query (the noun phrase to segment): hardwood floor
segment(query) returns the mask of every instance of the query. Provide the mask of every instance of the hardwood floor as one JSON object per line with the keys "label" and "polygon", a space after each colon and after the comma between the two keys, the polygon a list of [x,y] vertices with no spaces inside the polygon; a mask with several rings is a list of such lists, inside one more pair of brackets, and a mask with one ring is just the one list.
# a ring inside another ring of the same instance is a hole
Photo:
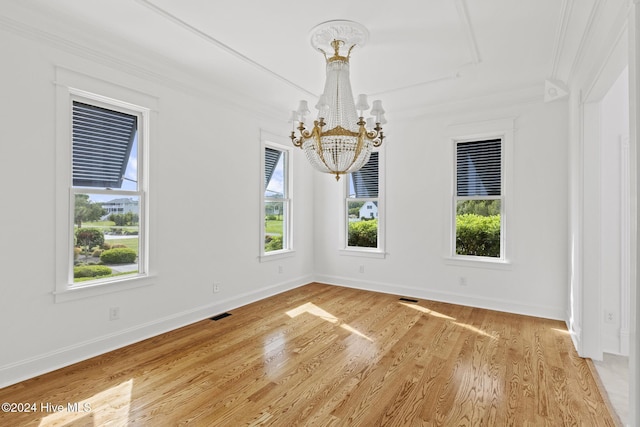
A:
{"label": "hardwood floor", "polygon": [[[35,403],[36,413],[0,413],[0,426],[180,425],[189,423],[200,426],[312,425],[333,426],[563,426],[615,426],[585,361],[576,355],[563,322],[428,301],[402,301],[396,296],[314,283],[231,311],[232,315],[217,321],[206,320],[0,390],[0,402]],[[55,413],[47,403],[64,407]],[[66,408],[78,402],[78,408]]]}

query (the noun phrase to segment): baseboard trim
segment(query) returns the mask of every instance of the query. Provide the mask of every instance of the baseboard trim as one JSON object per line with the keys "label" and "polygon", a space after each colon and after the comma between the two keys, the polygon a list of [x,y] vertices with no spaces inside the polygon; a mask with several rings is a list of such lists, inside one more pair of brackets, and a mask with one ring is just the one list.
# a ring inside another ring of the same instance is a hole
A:
{"label": "baseboard trim", "polygon": [[245,293],[161,318],[109,334],[104,335],[69,346],[64,347],[17,362],[0,367],[0,388],[8,386],[73,364],[126,346],[199,321],[213,316],[301,286],[313,281],[313,277],[309,275],[301,277],[282,283],[265,287],[255,291]]}
{"label": "baseboard trim", "polygon": [[363,280],[355,280],[343,277],[327,275],[316,275],[314,279],[318,282],[358,289],[367,290],[390,294],[394,294],[411,297],[480,308],[516,314],[566,321],[565,317],[564,308],[556,308],[533,305],[501,299],[464,295],[450,292],[446,292],[429,289]]}

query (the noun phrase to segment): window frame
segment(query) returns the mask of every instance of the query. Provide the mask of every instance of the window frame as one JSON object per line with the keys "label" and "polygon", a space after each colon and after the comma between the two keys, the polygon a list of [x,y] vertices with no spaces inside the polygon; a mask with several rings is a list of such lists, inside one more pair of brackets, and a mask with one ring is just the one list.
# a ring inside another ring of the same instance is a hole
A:
{"label": "window frame", "polygon": [[[450,223],[446,249],[445,259],[447,263],[455,265],[475,267],[482,266],[489,268],[511,268],[511,260],[513,256],[513,222],[511,217],[513,196],[513,153],[515,118],[508,118],[469,124],[460,124],[451,126],[453,135],[449,139],[451,151],[451,175],[451,189],[449,202],[447,203]],[[456,210],[458,200],[475,200],[486,200],[497,199],[501,200],[500,249],[500,257],[461,255],[456,253]],[[494,139],[501,139],[501,187],[500,196],[465,196],[458,198],[457,193],[457,143],[488,141]]]}
{"label": "window frame", "polygon": [[[375,258],[386,258],[385,243],[385,225],[386,221],[385,196],[386,191],[385,180],[385,147],[381,147],[372,151],[378,153],[378,197],[361,198],[349,197],[349,184],[350,178],[349,174],[344,175],[344,182],[342,186],[342,202],[339,238],[340,243],[339,254],[347,256],[355,256]],[[377,247],[373,248],[349,246],[348,242],[349,210],[349,202],[359,202],[357,201],[369,202],[368,201],[377,202],[378,214]]]}
{"label": "window frame", "polygon": [[[151,261],[149,246],[150,225],[149,216],[149,143],[153,119],[157,106],[157,99],[151,96],[62,68],[56,68],[56,270],[55,288],[53,292],[55,303],[63,302],[131,289],[152,284],[154,278],[150,272]],[[139,206],[139,234],[138,273],[134,274],[74,283],[73,272],[73,240],[74,224],[75,194],[104,194],[114,196],[137,196]],[[124,112],[138,117],[137,140],[137,173],[138,183],[137,190],[108,189],[97,187],[73,187],[73,143],[72,136],[73,104],[74,100],[111,110]]]}
{"label": "window frame", "polygon": [[[503,220],[505,215],[504,214],[504,139],[499,137],[488,139],[489,138],[476,139],[459,139],[454,141],[454,185],[453,204],[452,208],[453,212],[453,233],[452,256],[467,259],[471,258],[485,260],[501,261],[505,259],[505,252],[504,239],[505,233]],[[499,257],[468,255],[457,254],[457,208],[458,202],[465,201],[473,201],[476,200],[500,200],[500,253]],[[457,188],[458,168],[458,147],[460,144],[489,142],[487,141],[500,140],[500,195],[472,196],[459,196]]]}
{"label": "window frame", "polygon": [[[295,252],[293,234],[293,223],[294,219],[293,210],[293,150],[291,146],[279,141],[282,139],[263,131],[261,136],[260,153],[260,213],[259,217],[260,223],[260,231],[259,258],[261,262],[264,261],[275,260],[284,257],[292,256]],[[279,151],[284,154],[284,164],[283,162],[284,176],[283,197],[269,197],[265,196],[265,177],[266,157],[265,152],[267,148]],[[265,252],[266,222],[266,217],[265,210],[268,202],[283,202],[283,216],[284,220],[283,229],[283,249]]]}

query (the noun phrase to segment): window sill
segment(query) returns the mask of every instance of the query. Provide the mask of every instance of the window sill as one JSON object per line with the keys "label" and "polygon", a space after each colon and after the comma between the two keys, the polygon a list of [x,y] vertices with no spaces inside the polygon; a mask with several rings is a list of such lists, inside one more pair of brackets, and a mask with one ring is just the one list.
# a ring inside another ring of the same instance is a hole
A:
{"label": "window sill", "polygon": [[295,254],[295,250],[283,250],[279,251],[274,251],[274,252],[261,255],[259,257],[260,262],[265,262],[283,259],[284,258],[293,257]]}
{"label": "window sill", "polygon": [[114,281],[91,284],[80,286],[69,286],[64,290],[53,292],[55,303],[60,303],[99,296],[112,293],[125,291],[153,285],[157,276],[141,276],[139,277]]}
{"label": "window sill", "polygon": [[512,265],[509,260],[501,259],[493,259],[485,257],[465,256],[450,256],[444,258],[445,264],[464,267],[481,268],[501,270],[512,270]]}
{"label": "window sill", "polygon": [[387,256],[386,252],[381,251],[376,249],[376,250],[359,249],[353,248],[346,249],[340,249],[339,254],[343,256],[350,256],[363,257],[383,259]]}

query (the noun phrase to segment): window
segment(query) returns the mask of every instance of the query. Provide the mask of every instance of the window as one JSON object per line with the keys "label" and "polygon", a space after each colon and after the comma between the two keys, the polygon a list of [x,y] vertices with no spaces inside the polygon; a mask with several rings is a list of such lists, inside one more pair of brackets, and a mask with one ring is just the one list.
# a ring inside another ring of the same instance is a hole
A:
{"label": "window", "polygon": [[148,250],[150,237],[148,215],[151,210],[148,186],[149,166],[148,146],[158,108],[158,98],[143,92],[145,81],[139,81],[136,90],[130,89],[122,83],[94,77],[58,66],[55,70],[56,103],[55,118],[56,126],[55,223],[56,245],[56,271],[54,301],[58,303],[123,291],[154,284],[150,269],[152,253]]}
{"label": "window", "polygon": [[263,226],[262,254],[269,254],[280,253],[291,250],[291,210],[290,187],[290,151],[281,147],[265,143],[263,154]]}
{"label": "window", "polygon": [[346,237],[345,248],[350,249],[381,250],[381,216],[382,206],[380,202],[380,175],[379,171],[380,161],[379,152],[371,152],[370,160],[359,170],[347,175],[346,184],[347,188],[345,205],[346,213]]}
{"label": "window", "polygon": [[143,155],[141,142],[144,117],[143,113],[123,106],[116,102],[111,103],[81,96],[72,96],[71,108],[72,182],[71,191],[71,236],[73,256],[72,281],[73,286],[118,280],[145,274],[146,270],[144,238],[145,234],[145,195],[141,160]]}
{"label": "window", "polygon": [[486,257],[496,259],[504,259],[504,225],[503,142],[502,138],[493,138],[480,140],[464,141],[455,141],[455,167],[454,204],[453,208],[454,216],[454,256]]}

